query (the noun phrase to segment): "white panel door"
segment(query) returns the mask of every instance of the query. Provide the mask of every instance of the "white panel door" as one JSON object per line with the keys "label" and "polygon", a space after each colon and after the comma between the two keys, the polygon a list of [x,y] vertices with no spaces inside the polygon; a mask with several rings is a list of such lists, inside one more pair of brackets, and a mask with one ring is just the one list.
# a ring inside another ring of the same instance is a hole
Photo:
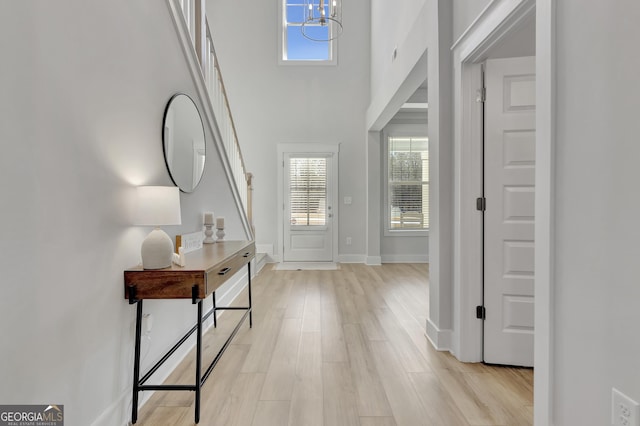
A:
{"label": "white panel door", "polygon": [[485,186],[486,209],[484,219],[484,301],[486,317],[484,324],[484,361],[490,363],[523,366],[533,366],[534,344],[534,190],[535,168],[535,57],[488,60],[486,64],[485,80],[486,88],[485,117]]}
{"label": "white panel door", "polygon": [[285,213],[284,218],[284,262],[301,261],[333,261],[333,211],[331,203],[334,184],[332,154],[317,154],[285,154],[284,163],[285,175],[284,184]]}

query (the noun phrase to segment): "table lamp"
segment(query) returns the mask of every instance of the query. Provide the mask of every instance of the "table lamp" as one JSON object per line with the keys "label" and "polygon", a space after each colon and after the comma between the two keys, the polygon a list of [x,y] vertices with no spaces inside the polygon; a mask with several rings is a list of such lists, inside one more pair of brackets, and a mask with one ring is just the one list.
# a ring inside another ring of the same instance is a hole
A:
{"label": "table lamp", "polygon": [[137,197],[138,201],[136,225],[155,226],[155,228],[144,240],[141,247],[142,265],[144,269],[160,269],[172,266],[171,265],[174,248],[171,238],[158,226],[173,225],[181,225],[180,195],[178,187],[145,186],[137,187]]}

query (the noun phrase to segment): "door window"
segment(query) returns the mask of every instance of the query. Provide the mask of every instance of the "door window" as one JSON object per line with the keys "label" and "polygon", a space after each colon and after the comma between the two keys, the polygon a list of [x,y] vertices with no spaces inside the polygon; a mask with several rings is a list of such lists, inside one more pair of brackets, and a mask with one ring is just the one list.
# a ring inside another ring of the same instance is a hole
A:
{"label": "door window", "polygon": [[326,226],[327,214],[327,158],[290,158],[289,170],[290,174],[289,190],[290,204],[290,222],[291,226]]}

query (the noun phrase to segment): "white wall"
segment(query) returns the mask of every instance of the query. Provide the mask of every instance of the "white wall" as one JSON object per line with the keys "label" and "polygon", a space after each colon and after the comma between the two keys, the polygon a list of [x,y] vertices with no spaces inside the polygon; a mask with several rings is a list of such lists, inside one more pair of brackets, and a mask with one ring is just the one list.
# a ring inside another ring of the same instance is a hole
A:
{"label": "white wall", "polygon": [[[365,189],[365,112],[369,97],[369,2],[364,0],[344,2],[343,8],[344,32],[338,40],[338,66],[278,66],[278,25],[276,0],[266,1],[208,0],[207,13],[247,168],[254,176],[254,219],[257,243],[278,245],[281,239],[277,232],[277,167],[281,167],[276,155],[277,143],[340,143],[339,165],[339,201],[345,196],[352,196],[353,205],[339,205],[339,252],[341,260],[364,261],[366,204]],[[352,236],[352,245],[346,246],[345,236]]]}
{"label": "white wall", "polygon": [[382,263],[428,263],[428,236],[382,236],[381,241],[381,259]]}
{"label": "white wall", "polygon": [[453,0],[453,41],[457,40],[479,15],[493,0]]}
{"label": "white wall", "polygon": [[431,6],[429,17],[429,58],[428,69],[429,87],[428,91],[429,119],[430,183],[429,279],[429,315],[426,333],[438,349],[449,349],[453,324],[453,264],[452,253],[453,231],[453,151],[452,84],[453,76],[451,52],[452,40],[452,3],[448,0],[439,0]]}
{"label": "white wall", "polygon": [[366,151],[367,161],[367,213],[366,217],[367,233],[367,255],[365,260],[366,264],[373,265],[380,265],[382,261],[381,256],[381,230],[382,216],[381,207],[383,202],[381,181],[382,141],[382,131],[368,131]]}
{"label": "white wall", "polygon": [[[393,68],[397,67],[391,56],[397,47],[397,60],[405,57],[412,56],[415,63],[419,57],[415,57],[413,45],[427,42],[425,40],[419,41],[408,38],[408,30],[416,19],[427,0],[407,0],[399,2],[393,2],[385,1],[371,2],[371,26],[375,29],[371,34],[371,61],[373,65],[371,69],[371,98],[375,100],[388,84],[388,77]],[[421,53],[425,50],[423,46]]]}
{"label": "white wall", "polygon": [[640,402],[640,340],[639,336],[640,312],[640,288],[637,269],[640,201],[638,193],[640,146],[638,142],[640,123],[637,117],[640,106],[640,86],[637,81],[640,58],[637,54],[637,41],[640,37],[640,5],[632,0],[611,2],[557,1],[557,122],[555,222],[555,283],[552,294],[554,298],[555,424],[610,424],[611,387],[615,387]]}
{"label": "white wall", "polygon": [[[431,40],[429,35],[430,13],[437,9],[436,4],[438,0],[413,0],[404,2],[371,2],[371,76],[370,101],[367,111],[367,128],[371,130],[380,130],[395,114],[399,108],[426,78],[426,74],[416,73],[412,77],[411,73],[420,61],[425,60],[420,69],[426,66],[425,52]],[[405,83],[410,76],[415,79],[415,87]],[[394,49],[398,50],[395,59],[392,56]]]}
{"label": "white wall", "polygon": [[[371,13],[371,101],[367,109],[366,123],[369,134],[367,145],[367,194],[369,207],[367,213],[367,263],[374,264],[402,259],[408,260],[406,255],[417,248],[415,239],[406,240],[401,237],[384,237],[384,169],[381,162],[385,157],[381,131],[396,115],[401,105],[407,101],[425,81],[427,77],[427,55],[426,50],[428,43],[424,30],[428,22],[426,1],[422,0],[393,4],[386,2],[373,2]],[[427,255],[423,250],[417,250],[422,254]],[[395,50],[395,59],[392,54]]]}
{"label": "white wall", "polygon": [[[123,299],[123,270],[139,262],[139,247],[149,229],[130,225],[136,185],[172,185],[164,164],[161,138],[163,111],[171,95],[179,91],[194,96],[194,89],[165,2],[131,2],[124,0],[90,3],[80,0],[60,2],[0,2],[0,49],[3,55],[0,76],[0,139],[3,149],[0,161],[2,208],[0,212],[0,256],[3,274],[0,302],[0,382],[1,403],[64,404],[68,425],[124,424],[130,414],[135,309]],[[208,209],[227,217],[229,239],[243,238],[243,229],[207,131],[209,156],[202,182],[194,194],[181,194],[183,226],[166,227],[170,235],[201,229],[203,212]],[[195,309],[190,302],[145,302],[145,311],[156,315],[151,343],[143,364],[148,365],[195,321]]]}
{"label": "white wall", "polygon": [[[430,304],[429,309],[429,337],[439,349],[448,349],[452,324],[452,184],[452,155],[453,151],[451,113],[451,60],[452,6],[450,0],[426,0],[406,3],[407,9],[398,8],[397,3],[385,2],[372,2],[372,61],[371,100],[367,112],[367,128],[374,133],[384,127],[410,95],[428,78],[430,174],[430,224],[428,258],[430,263],[429,280]],[[375,46],[386,43],[387,38],[398,44],[398,57],[389,65],[390,58],[382,49],[378,52]],[[391,16],[402,10],[403,21],[386,19],[387,15]],[[371,184],[368,191],[370,197],[380,197]],[[379,241],[370,241],[369,250],[380,247]],[[374,240],[377,236],[370,231],[374,228],[370,222],[368,239]],[[369,252],[368,257],[373,258],[378,254]],[[375,152],[375,146],[371,146],[368,152]],[[375,159],[370,156],[369,165],[373,164]],[[370,214],[368,221],[373,219]]]}

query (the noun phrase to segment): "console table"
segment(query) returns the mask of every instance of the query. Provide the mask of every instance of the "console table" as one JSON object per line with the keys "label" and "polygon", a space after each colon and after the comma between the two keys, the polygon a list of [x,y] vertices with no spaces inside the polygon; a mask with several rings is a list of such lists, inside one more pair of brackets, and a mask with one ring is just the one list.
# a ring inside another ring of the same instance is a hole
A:
{"label": "console table", "polygon": [[[251,275],[251,261],[255,256],[255,245],[253,241],[226,241],[213,244],[205,244],[202,249],[186,254],[186,266],[182,267],[175,265],[161,270],[145,270],[139,266],[124,271],[124,282],[125,298],[132,304],[137,304],[133,386],[132,423],[137,423],[138,407],[138,392],[147,390],[178,391],[195,391],[195,423],[199,423],[201,389],[211,372],[245,320],[249,315],[249,325],[252,326]],[[197,317],[196,324],[140,379],[140,355],[143,299],[191,299],[192,304],[197,304]],[[196,368],[194,385],[145,385],[158,368],[196,331]],[[217,326],[217,310],[244,310],[245,312],[231,334],[206,370],[202,374],[202,322],[213,314],[214,327]],[[238,307],[216,307],[215,290],[245,265],[248,269],[248,306]],[[202,301],[212,294],[213,306],[205,315],[202,311]]]}

